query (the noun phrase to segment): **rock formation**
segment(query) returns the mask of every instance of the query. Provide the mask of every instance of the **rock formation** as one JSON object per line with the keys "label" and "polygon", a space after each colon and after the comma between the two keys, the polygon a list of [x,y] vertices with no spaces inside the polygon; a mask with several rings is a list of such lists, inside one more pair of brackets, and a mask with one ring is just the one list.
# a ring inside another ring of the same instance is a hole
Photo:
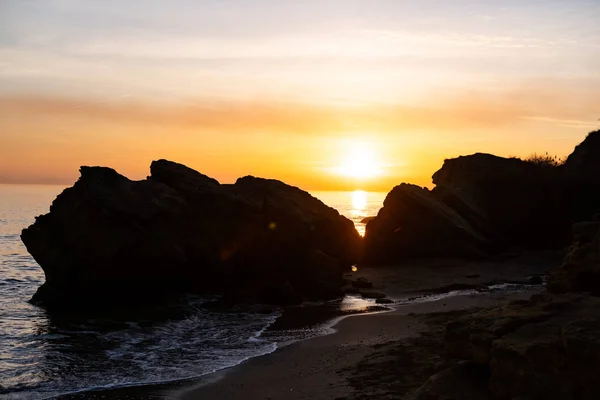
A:
{"label": "rock formation", "polygon": [[[500,400],[519,399],[591,400],[600,398],[600,289],[600,215],[589,222],[574,222],[590,220],[600,209],[600,130],[589,134],[562,166],[552,166],[480,154],[450,160],[432,177],[436,187],[431,191],[403,184],[391,191],[377,217],[367,225],[365,240],[366,261],[392,261],[415,255],[478,255],[468,249],[494,252],[514,248],[524,249],[561,246],[572,232],[574,240],[562,265],[549,273],[547,292],[533,296],[530,300],[513,302],[501,307],[468,312],[449,323],[445,331],[447,356],[463,362],[433,376],[411,398],[422,400],[471,398]],[[430,247],[419,247],[424,240]]]}
{"label": "rock formation", "polygon": [[580,145],[576,146],[575,150],[567,159],[565,166],[565,174],[571,179],[583,182],[595,184],[600,184],[600,131],[596,131],[588,134],[587,138]]}
{"label": "rock formation", "polygon": [[600,294],[600,221],[591,221],[578,223],[573,226],[574,240],[562,265],[551,272],[547,284],[548,290],[554,293],[581,292],[591,292],[595,294]]}
{"label": "rock formation", "polygon": [[272,303],[296,303],[304,299],[332,298],[339,295],[342,272],[359,259],[361,242],[352,222],[307,193],[278,181],[249,177],[242,178],[232,185],[224,185],[185,166],[164,160],[152,162],[150,176],[144,181],[131,181],[110,168],[82,166],[80,179],[56,198],[47,214],[36,218],[36,222],[22,232],[22,239],[28,250],[44,270],[47,280],[31,300],[35,303],[60,309],[120,306],[135,302],[147,302],[169,295],[189,292],[223,294],[234,301],[258,301]]}
{"label": "rock formation", "polygon": [[471,225],[468,221],[455,211],[440,201],[428,190],[414,185],[402,184],[393,189],[386,198],[383,207],[376,218],[368,223],[368,234],[365,239],[365,246],[369,252],[366,257],[372,262],[384,263],[408,256],[416,257],[425,256],[476,256],[484,253],[486,244],[486,237]]}
{"label": "rock formation", "polygon": [[480,153],[446,160],[442,168],[433,175],[434,190],[429,190],[405,184],[395,187],[388,195],[377,217],[367,223],[365,238],[365,263],[391,262],[414,256],[474,256],[513,249],[537,249],[562,247],[568,243],[570,227],[575,222],[591,218],[600,208],[600,130],[589,134],[562,166],[553,166],[511,158],[505,158]]}
{"label": "rock formation", "polygon": [[502,307],[469,314],[449,324],[446,331],[446,339],[450,356],[465,360],[489,369],[489,390],[494,399],[595,399],[600,397],[600,320],[600,298],[584,295],[570,294],[560,296],[536,295],[529,301],[514,302]]}
{"label": "rock formation", "polygon": [[[527,399],[588,400],[600,398],[600,298],[583,292],[600,293],[600,283],[598,272],[600,268],[600,223],[595,222],[578,224],[574,227],[575,241],[563,265],[551,273],[547,288],[553,292],[534,295],[529,301],[515,301],[499,308],[478,310],[466,314],[447,324],[445,338],[449,357],[468,361],[459,371],[464,371],[466,367],[481,371],[487,385],[489,398],[498,400],[511,399]],[[433,385],[438,379],[427,384],[419,393],[425,393],[430,397],[417,397],[431,399],[444,399],[446,385]],[[480,389],[481,383],[467,380],[453,382],[454,386],[475,385]],[[450,373],[443,372],[438,375],[444,377]]]}

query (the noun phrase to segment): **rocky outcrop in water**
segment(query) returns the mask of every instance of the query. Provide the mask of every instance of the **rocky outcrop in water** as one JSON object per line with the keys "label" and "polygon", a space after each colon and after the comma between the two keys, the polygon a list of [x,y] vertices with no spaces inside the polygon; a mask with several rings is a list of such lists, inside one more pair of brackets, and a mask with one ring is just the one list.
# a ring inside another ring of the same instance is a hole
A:
{"label": "rocky outcrop in water", "polygon": [[44,270],[47,280],[33,297],[32,302],[56,309],[80,308],[89,309],[154,301],[170,294],[193,293],[223,294],[233,301],[253,301],[282,304],[299,302],[304,299],[332,298],[339,295],[343,271],[360,258],[361,242],[352,222],[304,191],[278,181],[249,177],[240,178],[234,185],[224,185],[185,166],[164,160],[152,162],[150,176],[144,181],[131,181],[108,167],[82,167],[80,179],[56,198],[47,214],[36,218],[36,222],[22,232],[22,239],[28,250]]}
{"label": "rocky outcrop in water", "polygon": [[541,249],[562,247],[568,243],[571,225],[578,221],[589,219],[600,210],[600,143],[600,130],[589,134],[562,166],[557,166],[479,153],[446,160],[442,168],[433,175],[434,189],[430,191],[402,183],[391,191],[377,217],[367,224],[365,238],[365,263],[391,262],[414,256],[469,256],[515,249]]}

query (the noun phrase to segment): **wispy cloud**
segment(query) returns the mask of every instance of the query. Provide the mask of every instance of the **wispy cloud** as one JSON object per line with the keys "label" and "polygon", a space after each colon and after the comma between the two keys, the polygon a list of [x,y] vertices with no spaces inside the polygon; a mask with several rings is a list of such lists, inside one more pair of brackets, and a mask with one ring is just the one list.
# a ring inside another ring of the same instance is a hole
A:
{"label": "wispy cloud", "polygon": [[425,103],[412,105],[375,103],[363,105],[343,104],[335,105],[306,102],[278,101],[265,99],[250,101],[202,100],[173,103],[146,100],[140,101],[127,97],[108,101],[101,101],[84,98],[12,95],[0,97],[0,108],[5,115],[49,115],[54,117],[109,121],[122,123],[190,127],[202,129],[238,132],[258,131],[263,132],[307,134],[327,134],[333,132],[344,134],[356,130],[393,133],[406,130],[476,129],[531,122],[538,122],[571,127],[592,128],[597,125],[594,119],[586,119],[594,115],[596,105],[600,100],[600,94],[589,93],[584,97],[579,98],[580,104],[576,109],[569,106],[577,92],[569,94],[559,88],[541,87],[527,87],[520,90],[509,91],[503,94],[472,91],[454,96],[441,96]]}
{"label": "wispy cloud", "polygon": [[557,118],[545,117],[533,116],[525,116],[519,118],[532,121],[540,122],[572,128],[590,128],[588,129],[600,128],[600,121],[593,122],[590,120],[563,119]]}

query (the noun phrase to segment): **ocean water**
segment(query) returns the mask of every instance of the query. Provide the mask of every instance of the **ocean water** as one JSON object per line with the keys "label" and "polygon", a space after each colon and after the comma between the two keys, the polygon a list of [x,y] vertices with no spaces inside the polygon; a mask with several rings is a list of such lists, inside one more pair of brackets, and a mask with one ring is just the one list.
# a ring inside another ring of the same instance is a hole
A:
{"label": "ocean water", "polygon": [[310,194],[318,198],[326,204],[338,210],[343,215],[353,221],[358,232],[363,236],[365,232],[366,224],[363,220],[368,217],[372,217],[376,216],[379,210],[383,205],[387,193],[381,192],[369,192],[359,190],[350,192],[321,192],[317,191]]}
{"label": "ocean water", "polygon": [[[123,311],[122,315],[89,319],[74,315],[58,319],[27,302],[44,281],[44,273],[26,250],[19,237],[21,230],[34,222],[34,217],[47,212],[52,201],[64,188],[58,186],[0,185],[0,399],[39,399],[88,389],[170,381],[201,376],[239,363],[246,359],[271,352],[285,343],[330,332],[330,325],[323,322],[274,330],[267,330],[281,315],[281,310],[257,306],[233,309],[216,309],[211,298],[182,298],[180,302],[141,314]],[[383,201],[385,193],[351,192],[316,192],[312,194],[354,221],[358,231],[364,234],[363,218],[376,215]],[[347,296],[343,301],[326,305],[344,312],[364,309],[374,302]]]}

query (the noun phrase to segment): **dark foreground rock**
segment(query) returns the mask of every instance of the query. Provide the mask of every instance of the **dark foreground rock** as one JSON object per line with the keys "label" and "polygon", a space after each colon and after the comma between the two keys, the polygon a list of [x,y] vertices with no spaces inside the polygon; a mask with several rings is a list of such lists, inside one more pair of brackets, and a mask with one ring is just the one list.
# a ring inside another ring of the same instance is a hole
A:
{"label": "dark foreground rock", "polygon": [[[518,301],[493,309],[479,310],[460,316],[446,325],[445,336],[448,357],[464,360],[489,372],[489,378],[484,379],[492,399],[523,399],[590,400],[600,398],[600,302],[600,298],[583,292],[600,293],[600,280],[597,275],[600,268],[600,223],[581,223],[574,226],[575,241],[562,266],[552,272],[548,282],[548,292],[532,296],[530,300]],[[435,383],[434,379],[420,391],[431,399],[446,398]],[[463,380],[460,385],[471,385],[480,383]],[[441,377],[453,376],[457,374],[448,370]]]}
{"label": "dark foreground rock", "polygon": [[449,355],[489,368],[490,377],[488,382],[490,391],[494,399],[600,399],[600,320],[600,298],[577,294],[555,295],[538,295],[527,301],[512,303],[496,309],[479,311],[462,317],[448,324],[446,332],[446,338]]}
{"label": "dark foreground rock", "polygon": [[406,398],[409,400],[491,400],[488,388],[485,383],[489,378],[489,374],[488,370],[473,363],[465,362],[451,367],[431,376],[424,385],[411,395]]}
{"label": "dark foreground rock", "polygon": [[578,292],[591,292],[595,294],[600,294],[600,221],[595,221],[591,222],[584,222],[573,225],[573,230],[575,241],[571,247],[562,265],[551,272],[548,281],[548,290],[555,293]]}
{"label": "dark foreground rock", "polygon": [[296,303],[304,299],[324,299],[339,296],[343,272],[359,259],[361,248],[360,238],[351,221],[307,193],[278,181],[249,177],[241,178],[233,185],[220,185],[217,181],[182,165],[164,160],[152,162],[151,175],[144,181],[131,181],[110,168],[82,166],[80,179],[56,198],[47,214],[36,218],[36,222],[22,232],[22,239],[28,250],[45,271],[46,281],[32,299],[34,303],[57,308],[103,308],[114,305],[153,301],[168,295],[189,292],[223,294],[232,301],[258,301],[277,304]]}
{"label": "dark foreground rock", "polygon": [[413,185],[402,184],[394,188],[388,195],[377,217],[367,223],[365,238],[365,263],[396,262],[409,257],[478,256],[520,249],[529,250],[559,248],[568,244],[571,225],[578,221],[590,219],[600,208],[600,130],[589,134],[562,166],[558,166],[478,153],[447,160],[433,176],[434,189],[430,191]]}

